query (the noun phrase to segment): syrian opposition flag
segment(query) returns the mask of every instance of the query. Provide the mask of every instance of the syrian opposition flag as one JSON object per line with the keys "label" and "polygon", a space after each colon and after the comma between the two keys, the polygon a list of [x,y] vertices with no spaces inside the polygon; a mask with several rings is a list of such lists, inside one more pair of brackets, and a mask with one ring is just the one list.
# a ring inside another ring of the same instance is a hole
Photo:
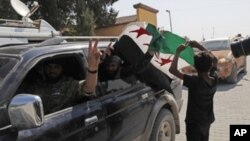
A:
{"label": "syrian opposition flag", "polygon": [[[140,61],[143,57],[148,51],[152,51],[156,52],[156,53],[151,60],[152,65],[154,66],[166,74],[171,78],[174,76],[168,71],[171,63],[173,59],[176,49],[179,45],[187,43],[185,39],[179,36],[167,31],[162,33],[160,33],[154,25],[143,22],[130,23],[132,24],[127,25],[120,36],[119,40],[114,44],[114,48],[119,52],[119,56],[126,62],[132,64]],[[193,65],[194,61],[194,53],[192,48],[190,46],[180,53],[181,58],[178,67],[179,68],[183,67],[187,65]]]}

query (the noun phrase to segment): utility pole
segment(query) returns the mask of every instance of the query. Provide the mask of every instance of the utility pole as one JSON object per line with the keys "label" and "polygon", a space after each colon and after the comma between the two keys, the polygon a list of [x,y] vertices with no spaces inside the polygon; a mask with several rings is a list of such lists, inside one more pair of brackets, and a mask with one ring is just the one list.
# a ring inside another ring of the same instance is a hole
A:
{"label": "utility pole", "polygon": [[169,15],[170,27],[171,33],[172,31],[172,27],[171,14],[170,10],[166,10],[167,13],[168,11]]}

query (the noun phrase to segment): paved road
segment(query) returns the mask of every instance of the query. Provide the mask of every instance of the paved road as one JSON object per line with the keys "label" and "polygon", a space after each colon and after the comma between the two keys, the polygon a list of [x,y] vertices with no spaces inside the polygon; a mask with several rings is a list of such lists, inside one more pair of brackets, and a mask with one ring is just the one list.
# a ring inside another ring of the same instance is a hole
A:
{"label": "paved road", "polygon": [[[210,129],[210,141],[229,141],[229,128],[231,124],[250,124],[250,57],[248,57],[247,62],[248,62],[247,67],[248,65],[247,73],[239,75],[239,81],[235,84],[224,84],[220,83],[218,86],[217,91],[214,98],[214,108],[215,116],[216,120],[215,121],[212,125]],[[185,123],[184,123],[187,101],[187,90],[183,89],[183,97],[184,101],[182,109],[180,113],[181,127],[181,133],[176,136],[176,141],[186,141],[185,130]]]}

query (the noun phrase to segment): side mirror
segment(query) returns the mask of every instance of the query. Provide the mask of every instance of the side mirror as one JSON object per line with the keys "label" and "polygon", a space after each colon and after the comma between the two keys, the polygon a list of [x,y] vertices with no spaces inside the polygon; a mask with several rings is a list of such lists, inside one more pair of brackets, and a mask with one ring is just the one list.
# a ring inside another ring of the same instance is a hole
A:
{"label": "side mirror", "polygon": [[35,95],[27,94],[20,94],[13,97],[8,107],[8,112],[10,119],[12,127],[19,129],[28,129],[37,127],[41,126],[44,122],[44,115],[42,101],[40,97]]}

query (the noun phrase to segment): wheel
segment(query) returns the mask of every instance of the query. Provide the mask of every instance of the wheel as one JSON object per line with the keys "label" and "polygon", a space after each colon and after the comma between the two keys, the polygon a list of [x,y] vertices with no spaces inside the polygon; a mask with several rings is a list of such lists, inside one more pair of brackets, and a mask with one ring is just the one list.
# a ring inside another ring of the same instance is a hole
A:
{"label": "wheel", "polygon": [[232,69],[231,75],[227,78],[227,82],[230,83],[236,83],[238,79],[238,78],[237,74],[238,76],[237,72],[237,68],[236,64],[235,64]]}
{"label": "wheel", "polygon": [[151,134],[150,141],[174,141],[175,139],[176,130],[175,123],[172,113],[168,110],[166,109],[162,109],[157,116],[156,121],[155,121],[153,129]]}

